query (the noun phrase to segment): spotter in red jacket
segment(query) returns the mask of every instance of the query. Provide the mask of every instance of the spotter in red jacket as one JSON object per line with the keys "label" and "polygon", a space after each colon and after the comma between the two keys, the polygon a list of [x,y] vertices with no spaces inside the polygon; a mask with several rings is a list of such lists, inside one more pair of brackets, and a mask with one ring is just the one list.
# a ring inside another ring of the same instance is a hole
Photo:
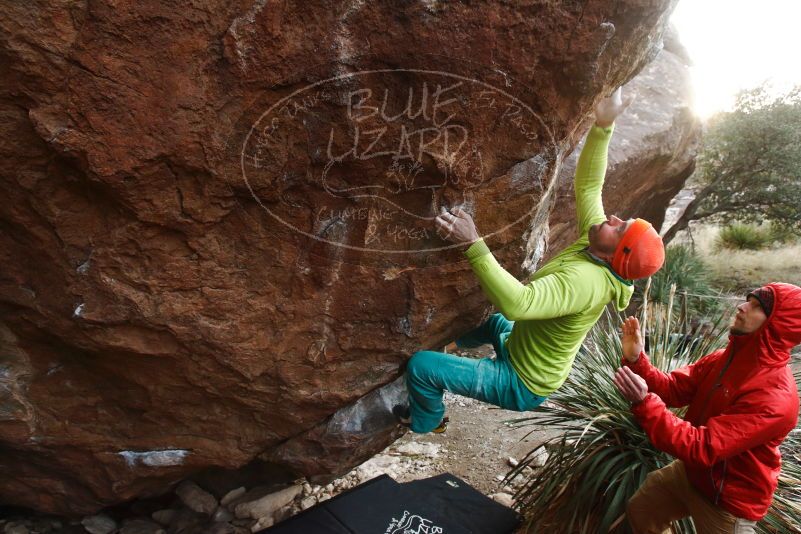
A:
{"label": "spotter in red jacket", "polygon": [[[756,331],[747,335],[730,335],[726,348],[709,354],[695,363],[667,374],[653,367],[644,352],[635,363],[623,362],[647,381],[649,393],[642,401],[632,406],[632,411],[654,446],[683,461],[691,484],[712,502],[740,518],[757,521],[766,515],[776,488],[781,465],[780,444],[797,423],[799,411],[798,389],[789,366],[790,350],[801,342],[801,288],[790,284],[775,283],[767,285],[774,293],[773,309],[764,324]],[[666,408],[689,405],[683,421]]]}

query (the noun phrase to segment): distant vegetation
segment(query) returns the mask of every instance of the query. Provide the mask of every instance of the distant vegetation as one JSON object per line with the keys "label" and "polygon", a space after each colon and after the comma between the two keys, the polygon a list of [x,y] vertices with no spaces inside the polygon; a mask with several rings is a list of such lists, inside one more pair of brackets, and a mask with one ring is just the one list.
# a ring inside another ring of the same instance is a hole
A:
{"label": "distant vegetation", "polygon": [[[714,285],[714,274],[702,257],[688,244],[679,243],[667,246],[664,266],[650,279],[649,301],[667,305],[670,298],[671,286],[675,286],[676,295],[673,300],[675,311],[687,313],[690,317],[701,314],[706,314],[719,310],[720,302],[716,297],[722,292]],[[641,280],[636,282],[637,296],[637,301],[641,303],[644,290],[648,280]]]}
{"label": "distant vegetation", "polygon": [[769,230],[755,225],[739,223],[735,223],[722,228],[719,233],[716,242],[716,248],[719,250],[723,249],[742,250],[758,250],[767,247],[773,240],[773,236]]}
{"label": "distant vegetation", "polygon": [[[668,252],[677,244],[689,247],[708,270],[709,276],[706,280],[713,294],[721,292],[742,296],[749,290],[773,281],[787,282],[801,285],[801,242],[795,232],[773,225],[746,225],[742,223],[734,223],[720,228],[714,225],[693,225],[692,236],[682,234],[675,244],[668,247]],[[677,282],[679,294],[687,283],[672,277]],[[671,266],[665,265],[666,273],[670,272]]]}
{"label": "distant vegetation", "polygon": [[724,249],[735,250],[760,250],[770,246],[791,245],[798,240],[797,234],[790,228],[773,224],[765,224],[761,225],[738,223],[734,223],[720,228],[715,244],[716,252]]}
{"label": "distant vegetation", "polygon": [[699,186],[696,196],[679,219],[664,236],[668,242],[679,232],[687,228],[691,221],[723,222],[771,222],[774,226],[801,231],[801,86],[779,96],[763,87],[751,90],[742,92],[738,97],[734,111],[721,113],[710,119],[704,136],[703,147],[698,157],[696,170],[690,180]]}

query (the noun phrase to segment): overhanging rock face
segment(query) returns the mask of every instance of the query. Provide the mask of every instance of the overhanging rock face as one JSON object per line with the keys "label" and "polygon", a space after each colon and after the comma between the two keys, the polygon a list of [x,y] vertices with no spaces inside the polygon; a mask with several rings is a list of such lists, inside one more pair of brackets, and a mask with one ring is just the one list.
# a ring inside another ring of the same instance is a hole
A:
{"label": "overhanging rock face", "polygon": [[[209,467],[235,468],[319,427],[338,410],[398,376],[400,367],[414,350],[439,346],[480,321],[488,307],[466,262],[432,232],[431,219],[440,208],[460,205],[472,213],[499,259],[517,274],[540,258],[561,160],[597,99],[631,78],[657,54],[672,1],[564,2],[500,5],[489,1],[473,3],[203,2],[176,4],[157,2],[45,2],[7,4],[0,15],[0,196],[0,341],[0,502],[56,513],[83,514],[132,497],[157,494],[190,474]],[[323,448],[319,465],[343,467],[359,458]]]}
{"label": "overhanging rock face", "polygon": [[[692,90],[686,53],[672,31],[665,40],[665,49],[626,86],[626,91],[636,97],[628,111],[617,120],[609,152],[609,162],[604,191],[604,203],[607,214],[615,214],[622,218],[639,217],[644,218],[660,229],[664,220],[666,208],[694,170],[695,160],[701,137],[701,124],[692,111]],[[575,209],[573,177],[583,140],[565,161],[561,169],[555,208],[550,219],[549,254],[553,254],[577,238],[575,219],[571,216]]]}

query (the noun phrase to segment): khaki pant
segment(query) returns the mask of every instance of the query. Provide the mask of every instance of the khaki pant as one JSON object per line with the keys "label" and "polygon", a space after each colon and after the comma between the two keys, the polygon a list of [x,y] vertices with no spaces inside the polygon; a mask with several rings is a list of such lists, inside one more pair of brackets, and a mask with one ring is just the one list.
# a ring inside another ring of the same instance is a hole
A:
{"label": "khaki pant", "polygon": [[691,516],[698,534],[754,534],[755,522],[738,518],[711,503],[691,485],[687,477],[683,463],[677,460],[665,467],[650,473],[642,485],[628,502],[627,509],[627,518],[635,534],[671,534],[670,522]]}

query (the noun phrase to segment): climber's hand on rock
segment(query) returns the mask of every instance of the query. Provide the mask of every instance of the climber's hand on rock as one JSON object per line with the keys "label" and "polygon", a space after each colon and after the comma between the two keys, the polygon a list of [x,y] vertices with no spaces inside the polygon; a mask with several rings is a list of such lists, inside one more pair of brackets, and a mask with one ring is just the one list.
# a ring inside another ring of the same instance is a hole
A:
{"label": "climber's hand on rock", "polygon": [[449,213],[443,208],[439,216],[436,217],[435,224],[438,235],[444,239],[456,243],[470,244],[478,240],[480,237],[471,216],[466,212],[459,208],[455,208]]}
{"label": "climber's hand on rock", "polygon": [[622,87],[618,87],[610,96],[605,98],[598,103],[595,110],[596,125],[605,128],[611,126],[619,115],[621,115],[634,100],[634,95],[627,95],[624,97],[622,93]]}

